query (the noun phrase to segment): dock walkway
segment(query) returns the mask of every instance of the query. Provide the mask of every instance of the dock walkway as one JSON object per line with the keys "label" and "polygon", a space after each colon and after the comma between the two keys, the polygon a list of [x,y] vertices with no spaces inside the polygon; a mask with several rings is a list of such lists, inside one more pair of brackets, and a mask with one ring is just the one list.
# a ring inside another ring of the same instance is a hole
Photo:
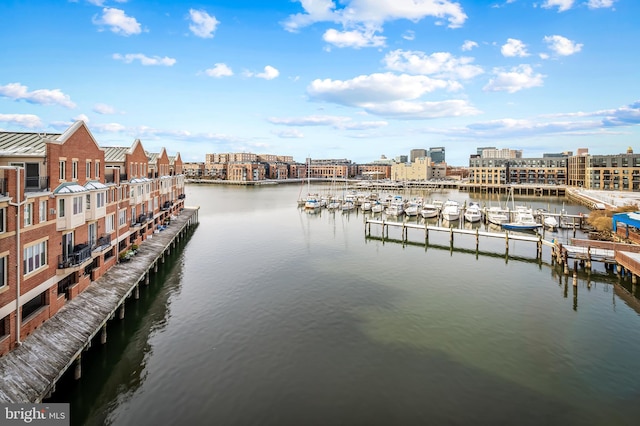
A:
{"label": "dock walkway", "polygon": [[56,383],[69,368],[75,364],[77,377],[80,373],[80,361],[83,350],[87,349],[96,335],[101,332],[101,342],[106,342],[106,323],[118,313],[119,318],[124,318],[124,302],[132,295],[137,298],[139,293],[139,285],[143,282],[148,283],[149,271],[163,261],[166,254],[170,254],[171,248],[197,220],[199,207],[183,209],[165,230],[155,234],[140,245],[139,251],[130,261],[117,264],[75,298],[67,302],[63,308],[26,338],[20,346],[0,358],[0,403],[35,403],[40,402],[54,391]]}

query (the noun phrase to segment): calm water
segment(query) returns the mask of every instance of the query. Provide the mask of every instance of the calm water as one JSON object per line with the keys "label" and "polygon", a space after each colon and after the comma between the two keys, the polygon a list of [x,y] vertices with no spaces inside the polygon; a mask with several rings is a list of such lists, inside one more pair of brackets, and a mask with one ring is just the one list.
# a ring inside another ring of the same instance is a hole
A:
{"label": "calm water", "polygon": [[[502,240],[481,241],[479,254],[475,252],[475,239],[456,238],[452,251],[447,235],[430,235],[430,247],[423,246],[424,234],[408,232],[414,245],[366,237],[362,212],[309,214],[295,208],[300,189],[296,184],[255,188],[189,185],[186,190],[187,205],[200,205],[200,225],[182,250],[176,250],[155,279],[127,309],[127,318],[111,323],[107,346],[96,345],[83,359],[83,377],[78,383],[65,378],[53,400],[71,402],[74,424],[151,425],[336,425],[515,424],[636,425],[640,414],[640,320],[637,301],[615,286],[619,279],[598,265],[592,274],[580,273],[577,288],[551,265],[548,250],[538,262],[529,243],[510,242],[508,257]],[[560,210],[563,206],[553,199],[535,199],[536,206]],[[467,194],[443,193],[434,198],[467,200]],[[570,230],[546,238],[568,238]],[[578,207],[566,206],[572,212],[584,211]],[[497,198],[480,201],[497,203]]]}

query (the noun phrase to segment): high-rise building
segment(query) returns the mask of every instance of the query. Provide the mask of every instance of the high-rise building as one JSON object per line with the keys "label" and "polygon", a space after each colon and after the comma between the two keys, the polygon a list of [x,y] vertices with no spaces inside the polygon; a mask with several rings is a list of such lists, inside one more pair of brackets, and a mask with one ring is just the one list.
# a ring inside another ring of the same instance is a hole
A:
{"label": "high-rise building", "polygon": [[416,159],[420,158],[424,158],[428,156],[427,154],[427,150],[425,149],[412,149],[410,152],[410,162],[412,163],[416,161]]}
{"label": "high-rise building", "polygon": [[445,148],[443,147],[430,147],[429,150],[429,158],[430,156],[432,162],[437,163],[444,163],[445,161]]}

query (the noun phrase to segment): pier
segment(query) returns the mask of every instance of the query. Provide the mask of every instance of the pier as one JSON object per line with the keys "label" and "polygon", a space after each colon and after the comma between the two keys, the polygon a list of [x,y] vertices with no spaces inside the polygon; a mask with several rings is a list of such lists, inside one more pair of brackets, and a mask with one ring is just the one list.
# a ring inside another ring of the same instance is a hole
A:
{"label": "pier", "polygon": [[0,359],[0,403],[39,403],[54,392],[56,384],[67,370],[72,368],[76,379],[82,376],[82,354],[95,340],[104,345],[107,341],[107,322],[116,318],[125,319],[125,302],[130,298],[139,299],[141,285],[148,285],[150,276],[181,241],[189,236],[192,229],[198,222],[199,207],[184,208],[162,232],[155,233],[140,245],[138,252],[129,261],[116,264],[75,298],[67,302],[65,306],[24,340],[21,345]]}

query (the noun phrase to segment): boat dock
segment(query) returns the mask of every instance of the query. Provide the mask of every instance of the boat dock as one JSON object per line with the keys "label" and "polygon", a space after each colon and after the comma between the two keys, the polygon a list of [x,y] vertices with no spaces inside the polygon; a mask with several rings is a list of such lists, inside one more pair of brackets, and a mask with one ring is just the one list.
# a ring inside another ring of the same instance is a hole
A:
{"label": "boat dock", "polygon": [[542,256],[542,245],[553,247],[553,243],[543,239],[541,235],[525,235],[516,233],[512,233],[507,231],[503,233],[497,232],[481,231],[477,228],[474,230],[449,227],[441,227],[422,224],[390,221],[371,219],[365,221],[365,237],[371,237],[371,231],[372,225],[381,226],[381,238],[384,240],[389,238],[389,228],[399,228],[401,231],[401,241],[404,242],[408,241],[408,229],[415,229],[424,233],[424,244],[428,245],[430,232],[444,233],[449,234],[449,240],[451,245],[453,245],[455,235],[468,235],[475,236],[476,247],[478,251],[481,238],[501,239],[505,241],[505,247],[508,252],[509,246],[509,241],[523,241],[535,243],[537,248],[536,253],[538,258]]}
{"label": "boat dock", "polygon": [[184,241],[198,222],[199,207],[184,208],[162,232],[155,233],[140,245],[138,252],[129,261],[116,264],[100,278],[89,285],[85,291],[66,303],[64,307],[27,337],[20,346],[0,358],[0,403],[39,403],[55,391],[56,384],[67,370],[73,368],[75,378],[80,379],[82,372],[81,355],[96,340],[103,344],[107,342],[107,322],[116,318],[125,319],[125,302],[130,298],[139,299],[139,286],[149,284],[150,274],[158,271],[158,267],[178,244]]}

